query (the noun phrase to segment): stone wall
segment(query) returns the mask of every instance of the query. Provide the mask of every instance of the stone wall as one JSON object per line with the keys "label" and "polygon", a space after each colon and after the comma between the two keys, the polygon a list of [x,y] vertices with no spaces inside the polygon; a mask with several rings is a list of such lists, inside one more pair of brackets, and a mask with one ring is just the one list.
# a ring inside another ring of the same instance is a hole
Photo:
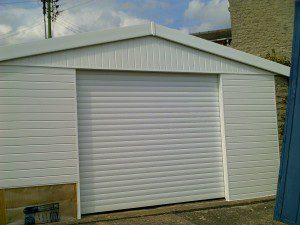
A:
{"label": "stone wall", "polygon": [[263,57],[268,53],[271,53],[272,49],[273,49],[279,54],[290,58],[291,54],[293,24],[294,4],[294,0],[229,0],[230,8],[232,31],[232,47],[249,53]]}
{"label": "stone wall", "polygon": [[287,77],[279,76],[275,76],[276,102],[277,111],[278,129],[279,144],[280,148],[281,149],[283,137],[284,127],[285,118],[286,114],[286,107],[288,91],[288,79]]}
{"label": "stone wall", "polygon": [[[294,11],[294,0],[229,0],[230,5],[229,10],[231,15],[232,35],[232,47],[236,49],[256,55],[261,57],[265,57],[267,53],[271,53],[273,48],[277,55],[287,57],[289,60],[291,56],[292,44],[293,23]],[[288,77],[276,76],[275,79],[278,123],[279,141],[281,147],[285,115],[286,103],[286,99],[288,91]]]}

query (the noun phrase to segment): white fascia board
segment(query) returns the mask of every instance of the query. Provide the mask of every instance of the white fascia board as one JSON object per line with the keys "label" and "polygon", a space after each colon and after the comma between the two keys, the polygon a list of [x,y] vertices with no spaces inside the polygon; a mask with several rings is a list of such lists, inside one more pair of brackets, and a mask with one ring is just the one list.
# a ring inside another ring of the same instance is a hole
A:
{"label": "white fascia board", "polygon": [[243,52],[193,36],[185,34],[179,31],[151,23],[102,31],[85,33],[76,35],[50,39],[27,43],[0,47],[0,61],[2,61],[29,56],[65,50],[100,44],[152,35],[203,51],[239,62],[271,72],[289,77],[290,68],[286,66]]}
{"label": "white fascia board", "polygon": [[187,35],[179,31],[161,26],[159,25],[155,25],[155,32],[156,36],[175,42],[197,49],[203,51],[239,62],[262,69],[278,74],[286,76],[290,76],[290,67],[277,63],[271,61],[254,55],[250,54],[228,47],[205,40],[198,37],[195,37],[191,35]]}
{"label": "white fascia board", "polygon": [[0,47],[0,61],[1,61],[35,55],[58,51],[88,46],[105,43],[123,40],[140,37],[152,35],[152,30],[150,24],[146,24],[142,25],[138,25],[103,31],[91,32],[80,34],[48,39],[32,42],[21,44],[11,45]]}

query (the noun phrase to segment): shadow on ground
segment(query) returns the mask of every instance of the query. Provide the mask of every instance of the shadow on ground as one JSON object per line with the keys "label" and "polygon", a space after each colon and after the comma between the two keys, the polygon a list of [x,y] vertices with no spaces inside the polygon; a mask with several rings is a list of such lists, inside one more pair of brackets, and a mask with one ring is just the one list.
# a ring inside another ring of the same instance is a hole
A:
{"label": "shadow on ground", "polygon": [[102,222],[88,223],[95,225],[282,225],[282,223],[277,222],[273,221],[274,201],[269,201],[250,205],[227,207],[214,209],[204,210],[197,210],[189,212],[172,213],[160,215],[148,216],[124,219],[120,219],[116,220]]}

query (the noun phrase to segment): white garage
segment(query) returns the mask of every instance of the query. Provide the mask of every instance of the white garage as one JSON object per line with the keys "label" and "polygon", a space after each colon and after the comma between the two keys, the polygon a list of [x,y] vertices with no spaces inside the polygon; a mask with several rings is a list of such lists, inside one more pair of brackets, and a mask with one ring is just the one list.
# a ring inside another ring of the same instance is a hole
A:
{"label": "white garage", "polygon": [[[166,204],[222,198],[229,200],[239,200],[275,195],[279,160],[274,75],[289,75],[289,68],[251,55],[151,23],[150,24],[60,38],[15,46],[0,47],[0,117],[1,137],[0,148],[1,160],[0,189],[73,183],[77,184],[78,207],[78,217],[83,214]],[[24,160],[32,163],[19,163]]]}

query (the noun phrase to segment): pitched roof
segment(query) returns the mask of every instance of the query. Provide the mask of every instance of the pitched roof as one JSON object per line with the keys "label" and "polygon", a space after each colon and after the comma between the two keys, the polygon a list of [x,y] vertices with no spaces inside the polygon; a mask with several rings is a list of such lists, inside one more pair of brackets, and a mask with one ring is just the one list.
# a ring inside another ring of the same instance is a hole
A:
{"label": "pitched roof", "polygon": [[275,73],[281,75],[289,76],[290,67],[285,66],[244,52],[224,46],[190,35],[185,34],[179,31],[158,25],[151,22],[147,24],[114,29],[102,31],[85,33],[76,35],[43,40],[21,44],[4,46],[0,48],[0,62],[2,61],[24,57],[71,49],[76,48],[112,42],[135,38],[147,36],[155,36],[181,44],[202,51],[216,55],[239,62]]}

